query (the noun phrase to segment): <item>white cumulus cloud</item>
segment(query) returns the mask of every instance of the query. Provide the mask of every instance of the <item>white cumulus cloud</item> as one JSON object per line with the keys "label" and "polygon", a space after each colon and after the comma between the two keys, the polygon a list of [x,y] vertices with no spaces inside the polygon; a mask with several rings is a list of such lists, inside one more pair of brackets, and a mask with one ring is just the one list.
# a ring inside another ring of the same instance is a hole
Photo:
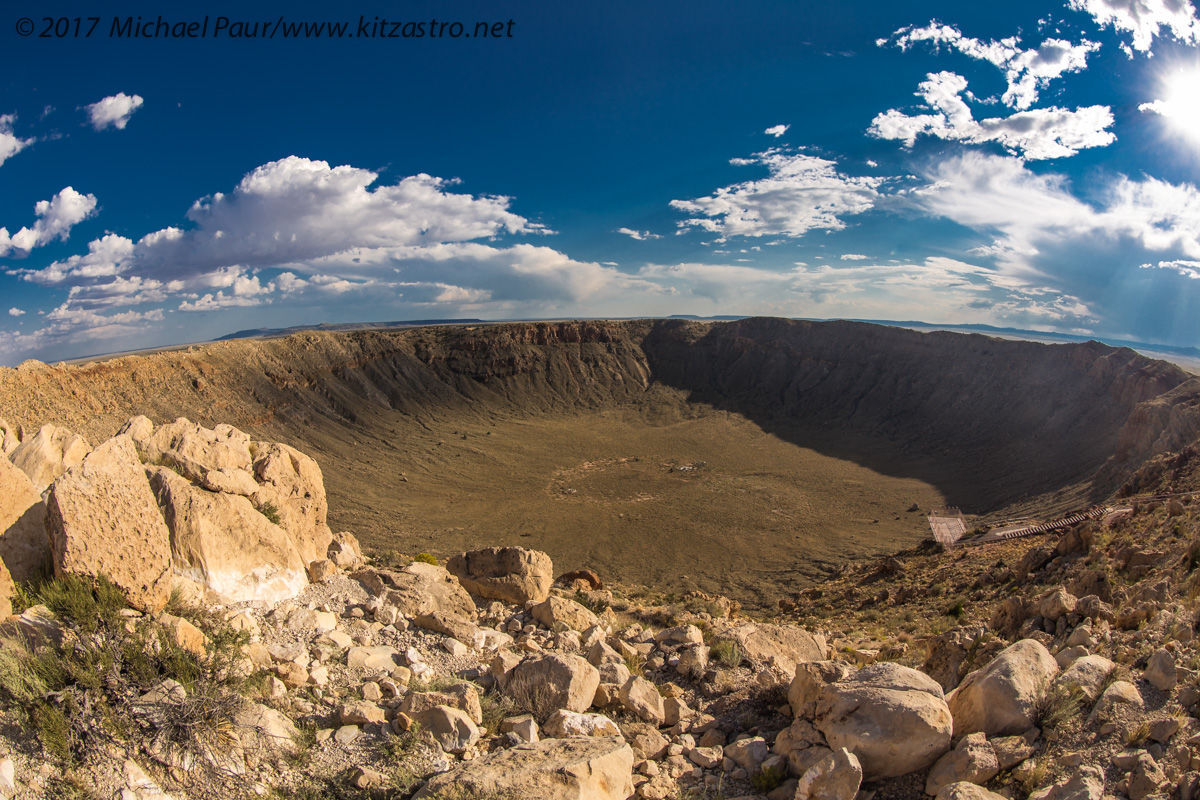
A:
{"label": "white cumulus cloud", "polygon": [[1028,110],[1038,99],[1039,91],[1064,74],[1085,69],[1089,53],[1099,49],[1100,44],[1084,40],[1077,44],[1061,39],[1048,39],[1035,48],[1022,49],[1019,36],[985,42],[976,38],[964,36],[958,28],[935,21],[924,27],[910,26],[896,31],[891,38],[877,40],[880,47],[891,43],[905,51],[920,42],[929,42],[936,48],[944,44],[970,57],[990,63],[1004,71],[1008,86],[1002,98],[1004,103],[1018,110]]}
{"label": "white cumulus cloud", "polygon": [[1006,117],[989,118],[977,121],[962,96],[967,87],[966,79],[950,71],[927,75],[916,93],[934,113],[909,115],[895,109],[879,114],[872,123],[868,133],[878,138],[903,141],[910,148],[920,134],[972,144],[995,142],[1011,152],[1032,160],[1068,157],[1088,148],[1107,146],[1117,138],[1108,128],[1114,124],[1110,107],[1097,105],[1071,110],[1054,107],[1018,112]]}
{"label": "white cumulus cloud", "polygon": [[26,276],[29,280],[44,283],[130,271],[160,280],[185,279],[235,265],[255,269],[301,264],[356,248],[376,249],[495,237],[503,233],[540,233],[545,228],[507,210],[510,198],[460,194],[447,191],[452,182],[422,174],[404,178],[395,185],[370,188],[378,176],[373,172],[348,166],[331,167],[328,163],[293,156],[261,166],[250,173],[228,194],[217,193],[197,201],[187,213],[191,228],[168,227],[145,235],[135,243],[112,235],[89,244],[89,255],[72,257]]}
{"label": "white cumulus cloud", "polygon": [[17,317],[23,316],[26,312],[18,307],[13,307],[8,310],[8,313],[10,316]]}
{"label": "white cumulus cloud", "polygon": [[992,241],[971,250],[973,254],[993,258],[1003,274],[1016,277],[1063,275],[1072,271],[1079,287],[1104,285],[1103,272],[1116,276],[1145,262],[1149,253],[1162,253],[1161,266],[1181,272],[1200,257],[1200,190],[1189,184],[1176,185],[1145,176],[1137,181],[1121,175],[1113,179],[1086,203],[1075,196],[1065,175],[1034,173],[1021,159],[970,153],[941,162],[927,172],[929,185],[905,198],[926,214],[946,218],[988,237]]}
{"label": "white cumulus cloud", "polygon": [[878,187],[884,182],[881,178],[848,176],[839,172],[835,162],[817,157],[774,148],[747,159],[735,159],[730,163],[743,166],[765,166],[769,173],[768,177],[720,188],[710,196],[691,200],[672,200],[671,206],[686,213],[699,215],[678,223],[682,229],[691,226],[719,235],[719,243],[731,236],[777,236],[798,237],[813,229],[841,229],[846,227],[842,217],[862,213],[871,209],[879,197]]}
{"label": "white cumulus cloud", "polygon": [[33,139],[22,139],[14,134],[13,127],[16,117],[12,114],[0,115],[0,166],[9,158],[33,143]]}
{"label": "white cumulus cloud", "polygon": [[144,103],[143,97],[135,94],[131,96],[121,92],[115,95],[106,97],[85,107],[92,126],[97,132],[111,126],[121,131],[126,127],[131,117]]}
{"label": "white cumulus cloud", "polygon": [[1111,26],[1114,30],[1130,34],[1133,49],[1146,53],[1150,52],[1155,38],[1169,35],[1183,43],[1192,44],[1200,43],[1200,22],[1197,18],[1195,8],[1189,0],[1069,0],[1070,8],[1090,14],[1101,27]]}
{"label": "white cumulus cloud", "polygon": [[779,124],[765,129],[764,134],[778,138],[785,134],[790,127],[788,124]]}
{"label": "white cumulus cloud", "polygon": [[[548,234],[545,227],[510,211],[510,198],[452,192],[454,182],[421,174],[380,186],[375,172],[293,157],[266,164],[246,175],[231,191],[203,197],[187,211],[187,224],[153,231],[136,240],[112,233],[88,243],[88,251],[37,269],[9,269],[7,273],[41,285],[69,287],[68,296],[37,337],[19,340],[45,348],[86,340],[96,330],[130,331],[162,320],[165,313],[201,312],[282,303],[304,303],[357,295],[370,304],[450,315],[473,309],[492,316],[566,315],[579,313],[579,302],[606,302],[613,311],[635,294],[658,296],[662,288],[608,265],[577,261],[551,248],[519,243],[501,248],[494,241],[505,234]],[[48,205],[45,216],[57,218]],[[159,305],[150,311],[131,309]]]}
{"label": "white cumulus cloud", "polygon": [[79,193],[68,185],[51,199],[38,202],[35,206],[35,212],[38,218],[32,227],[22,227],[16,234],[10,235],[6,228],[0,228],[0,257],[14,250],[26,252],[56,239],[66,240],[72,227],[95,213],[97,202],[95,195]]}

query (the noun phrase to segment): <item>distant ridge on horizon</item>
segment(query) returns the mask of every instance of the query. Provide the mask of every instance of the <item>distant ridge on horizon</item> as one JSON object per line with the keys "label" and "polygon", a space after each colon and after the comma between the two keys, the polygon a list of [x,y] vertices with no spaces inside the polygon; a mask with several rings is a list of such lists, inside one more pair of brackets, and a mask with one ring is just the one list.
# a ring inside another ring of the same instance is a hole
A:
{"label": "distant ridge on horizon", "polygon": [[486,323],[486,320],[470,318],[460,319],[430,319],[399,321],[354,323],[321,323],[292,326],[285,328],[259,328],[242,330],[219,337],[210,341],[226,341],[238,339],[273,338],[281,337],[301,332],[313,330],[336,332],[413,327],[435,325],[472,323]]}
{"label": "distant ridge on horizon", "polygon": [[[1127,347],[1134,350],[1167,353],[1182,357],[1200,359],[1200,347],[1158,344],[1093,335],[1072,334],[995,326],[978,323],[932,323],[916,320],[849,319],[838,318],[788,318],[816,322],[847,321],[913,329],[959,331],[1012,336],[1029,340],[1047,340],[1066,343],[1078,343],[1092,340],[1116,347]],[[352,323],[321,323],[291,326],[286,328],[263,328],[242,330],[222,336],[211,341],[224,341],[246,338],[275,338],[311,330],[342,332],[358,330],[376,330],[450,324],[494,324],[539,321],[556,321],[560,318],[487,320],[472,318],[431,319]],[[770,315],[710,315],[673,314],[656,318],[723,322]],[[560,319],[601,319],[597,317],[565,317]],[[643,317],[629,317],[621,318],[605,317],[605,319],[640,319]]]}

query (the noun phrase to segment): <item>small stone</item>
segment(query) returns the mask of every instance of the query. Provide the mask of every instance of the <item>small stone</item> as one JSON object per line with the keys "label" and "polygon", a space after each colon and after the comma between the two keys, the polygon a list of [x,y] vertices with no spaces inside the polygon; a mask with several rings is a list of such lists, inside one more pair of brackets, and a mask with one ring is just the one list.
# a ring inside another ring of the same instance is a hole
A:
{"label": "small stone", "polygon": [[334,739],[340,744],[348,744],[354,741],[360,734],[360,728],[356,725],[342,725],[334,735]]}
{"label": "small stone", "polygon": [[1150,723],[1149,730],[1149,738],[1157,742],[1165,744],[1177,733],[1182,726],[1183,720],[1177,717],[1167,717],[1169,718],[1160,719]]}
{"label": "small stone", "polygon": [[448,652],[451,656],[458,657],[465,657],[471,652],[469,647],[456,639],[452,638],[446,638],[441,643],[442,648]]}
{"label": "small stone", "polygon": [[1174,658],[1168,649],[1158,649],[1150,658],[1144,673],[1144,678],[1155,687],[1161,691],[1169,693],[1177,684],[1177,676]]}
{"label": "small stone", "polygon": [[694,747],[687,751],[686,756],[693,763],[702,768],[714,768],[722,764],[724,756],[721,748],[717,747]]}

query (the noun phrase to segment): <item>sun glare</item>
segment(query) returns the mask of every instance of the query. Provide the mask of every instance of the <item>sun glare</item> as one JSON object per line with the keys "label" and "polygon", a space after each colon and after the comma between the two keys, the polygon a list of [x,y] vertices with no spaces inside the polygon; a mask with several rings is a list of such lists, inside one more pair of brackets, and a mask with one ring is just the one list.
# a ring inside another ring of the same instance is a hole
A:
{"label": "sun glare", "polygon": [[1200,69],[1192,68],[1175,70],[1164,78],[1162,85],[1165,98],[1141,106],[1142,110],[1154,112],[1168,119],[1174,128],[1195,141],[1200,142]]}

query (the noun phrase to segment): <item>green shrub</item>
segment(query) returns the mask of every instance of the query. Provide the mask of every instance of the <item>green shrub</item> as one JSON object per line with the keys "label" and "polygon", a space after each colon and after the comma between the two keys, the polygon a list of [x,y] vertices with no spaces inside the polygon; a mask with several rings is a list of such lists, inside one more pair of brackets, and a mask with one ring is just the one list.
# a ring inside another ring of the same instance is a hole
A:
{"label": "green shrub", "polygon": [[781,769],[767,768],[754,775],[751,779],[751,786],[762,795],[772,791],[782,785],[786,778],[786,771]]}
{"label": "green shrub", "polygon": [[272,524],[279,525],[281,520],[278,508],[273,504],[268,502],[263,504],[260,509],[260,513],[269,520]]}
{"label": "green shrub", "polygon": [[[25,642],[11,642],[0,649],[0,706],[13,709],[14,722],[35,732],[46,756],[68,769],[75,758],[129,736],[146,721],[135,718],[131,701],[169,677],[185,685],[187,700],[154,706],[150,712],[157,735],[195,755],[228,751],[233,716],[244,702],[239,693],[253,680],[239,672],[240,651],[249,638],[220,619],[174,600],[173,609],[196,624],[208,636],[207,653],[201,656],[182,648],[168,631],[149,616],[125,616],[126,603],[122,591],[105,577],[89,578],[69,575],[26,588],[26,599],[43,604],[56,615],[63,628],[62,644],[42,643],[34,649]],[[212,778],[199,768],[187,777],[202,781]],[[208,764],[205,758],[197,758],[196,764]]]}
{"label": "green shrub", "polygon": [[438,559],[432,554],[423,552],[418,554],[413,560],[416,562],[424,563],[434,565],[438,565]]}
{"label": "green shrub", "polygon": [[740,649],[736,642],[730,639],[719,639],[713,643],[710,649],[710,658],[714,661],[729,667],[735,667],[739,665],[741,661],[741,656]]}
{"label": "green shrub", "polygon": [[95,634],[103,628],[112,629],[121,625],[121,611],[128,607],[123,591],[104,576],[93,579],[73,574],[66,574],[59,578],[43,582],[30,588],[29,593],[33,603],[44,605],[65,624],[84,634]]}
{"label": "green shrub", "polygon": [[481,694],[480,699],[482,715],[482,725],[487,728],[490,734],[498,733],[501,723],[506,717],[513,716],[517,711],[515,703],[507,696],[495,691]]}
{"label": "green shrub", "polygon": [[602,614],[610,608],[610,602],[601,596],[594,597],[582,591],[577,591],[575,595],[575,601],[597,615]]}
{"label": "green shrub", "polygon": [[953,617],[956,619],[961,619],[965,614],[965,608],[963,600],[959,599],[946,611],[946,615]]}

